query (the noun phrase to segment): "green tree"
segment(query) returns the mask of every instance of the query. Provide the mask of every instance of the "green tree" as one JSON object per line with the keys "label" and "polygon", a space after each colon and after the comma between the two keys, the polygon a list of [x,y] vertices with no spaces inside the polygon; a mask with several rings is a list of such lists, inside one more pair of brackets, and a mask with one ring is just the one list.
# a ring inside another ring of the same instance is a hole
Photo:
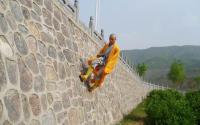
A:
{"label": "green tree", "polygon": [[175,60],[171,65],[170,70],[168,74],[168,76],[169,80],[170,80],[177,85],[178,84],[182,84],[184,81],[186,77],[185,70],[184,66],[182,62],[178,60]]}
{"label": "green tree", "polygon": [[200,76],[195,78],[194,79],[194,80],[198,89],[200,88]]}
{"label": "green tree", "polygon": [[144,77],[145,74],[147,70],[148,66],[144,63],[140,64],[138,64],[136,68],[136,70],[140,77]]}

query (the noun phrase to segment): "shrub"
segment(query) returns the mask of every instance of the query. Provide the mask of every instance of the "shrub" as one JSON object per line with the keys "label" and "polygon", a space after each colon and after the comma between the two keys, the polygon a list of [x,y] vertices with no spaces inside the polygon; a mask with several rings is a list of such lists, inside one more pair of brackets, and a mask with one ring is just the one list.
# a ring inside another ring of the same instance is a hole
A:
{"label": "shrub", "polygon": [[195,114],[198,125],[200,125],[200,91],[196,91],[194,92],[190,92],[186,93],[186,98],[188,101],[193,110],[194,114]]}
{"label": "shrub", "polygon": [[153,125],[195,125],[195,117],[193,112],[192,111],[191,107],[190,107],[188,102],[183,95],[182,95],[178,92],[174,90],[164,90],[166,91],[158,90],[153,90],[149,95],[147,99],[146,108],[146,112],[148,116],[148,123],[146,124]]}

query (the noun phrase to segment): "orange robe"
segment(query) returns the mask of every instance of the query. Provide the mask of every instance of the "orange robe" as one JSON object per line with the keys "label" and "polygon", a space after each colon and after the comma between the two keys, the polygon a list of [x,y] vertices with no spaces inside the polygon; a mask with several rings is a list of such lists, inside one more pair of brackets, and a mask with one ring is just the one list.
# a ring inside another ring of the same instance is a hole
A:
{"label": "orange robe", "polygon": [[[102,74],[100,79],[97,83],[100,85],[102,84],[104,80],[106,75],[111,73],[112,72],[114,68],[117,63],[118,59],[120,55],[120,49],[118,45],[117,44],[116,42],[113,46],[113,47],[110,53],[109,54],[108,58],[107,58],[103,72],[103,74]],[[102,48],[98,54],[99,55],[103,54],[109,46],[109,44],[105,44],[103,48]]]}

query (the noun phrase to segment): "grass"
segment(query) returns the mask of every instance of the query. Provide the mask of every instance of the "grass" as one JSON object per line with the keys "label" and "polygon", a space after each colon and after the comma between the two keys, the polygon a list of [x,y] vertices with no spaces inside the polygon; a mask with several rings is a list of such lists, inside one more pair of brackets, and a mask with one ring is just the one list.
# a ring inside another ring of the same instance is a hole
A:
{"label": "grass", "polygon": [[144,122],[147,116],[147,114],[145,112],[145,100],[139,104],[136,108],[131,111],[131,113],[124,117],[122,121],[118,124],[116,125],[144,125]]}

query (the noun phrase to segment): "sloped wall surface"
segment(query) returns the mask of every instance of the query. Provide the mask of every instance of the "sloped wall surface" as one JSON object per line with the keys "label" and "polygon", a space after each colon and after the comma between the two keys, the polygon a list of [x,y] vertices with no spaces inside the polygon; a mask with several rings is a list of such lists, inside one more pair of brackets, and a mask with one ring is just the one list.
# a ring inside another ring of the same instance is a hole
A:
{"label": "sloped wall surface", "polygon": [[151,89],[142,83],[138,77],[131,72],[121,60],[118,63],[114,72],[107,77],[103,87],[91,93],[88,92],[84,85],[80,82],[78,78],[80,67],[80,59],[89,57],[97,52],[103,43],[103,41],[89,35],[89,30],[76,20],[73,12],[57,0],[0,0],[0,87],[0,124],[3,125],[109,125],[117,123],[122,119],[123,115],[127,113],[138,104],[141,100]]}

